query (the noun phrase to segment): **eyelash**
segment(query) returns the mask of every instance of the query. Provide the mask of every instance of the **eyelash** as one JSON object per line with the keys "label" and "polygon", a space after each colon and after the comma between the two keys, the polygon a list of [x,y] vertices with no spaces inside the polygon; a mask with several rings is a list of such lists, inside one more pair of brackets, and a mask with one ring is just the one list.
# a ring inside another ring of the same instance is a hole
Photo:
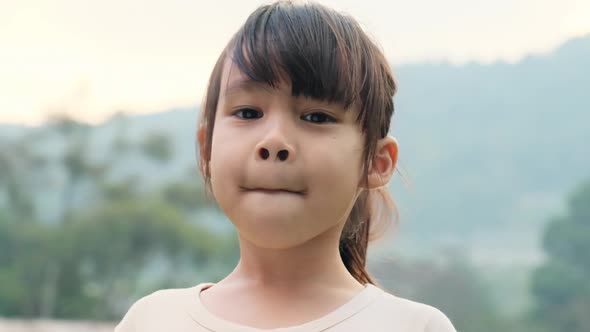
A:
{"label": "eyelash", "polygon": [[[260,113],[260,112],[252,108],[243,108],[234,112],[232,115],[235,116],[241,112],[248,111],[256,112]],[[254,118],[252,116],[248,118],[238,116],[238,118],[243,119],[249,120]],[[255,118],[259,118],[260,117],[255,117]]]}
{"label": "eyelash", "polygon": [[[304,115],[301,117],[305,117],[309,115],[318,115],[322,116],[327,120],[322,122],[319,122],[309,121],[316,124],[333,123],[337,122],[336,119],[323,112],[313,112]],[[248,118],[237,116],[240,112],[249,111],[251,111],[261,113],[261,112],[252,108],[243,108],[236,111],[231,115],[236,116],[241,119],[248,120],[259,118],[262,116],[256,117],[252,117]]]}

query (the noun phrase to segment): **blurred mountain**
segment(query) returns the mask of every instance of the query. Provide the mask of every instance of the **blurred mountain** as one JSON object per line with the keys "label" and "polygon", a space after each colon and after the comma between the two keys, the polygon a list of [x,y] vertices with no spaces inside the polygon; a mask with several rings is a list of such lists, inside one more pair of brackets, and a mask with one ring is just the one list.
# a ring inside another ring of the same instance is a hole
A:
{"label": "blurred mountain", "polygon": [[[590,154],[587,145],[590,140],[590,103],[588,92],[590,88],[590,34],[568,41],[549,54],[529,56],[514,65],[500,62],[489,65],[472,63],[460,66],[445,64],[422,64],[394,67],[399,86],[391,133],[399,139],[401,167],[409,173],[412,185],[409,191],[397,183],[393,186],[402,215],[402,233],[407,232],[409,241],[420,247],[425,243],[447,243],[467,248],[488,246],[487,257],[510,260],[520,254],[535,260],[530,249],[537,247],[539,231],[548,218],[561,210],[565,194],[590,174]],[[498,248],[506,250],[506,256],[499,252]]]}
{"label": "blurred mountain", "polygon": [[[434,63],[403,65],[393,68],[399,87],[391,132],[400,144],[399,163],[409,187],[396,174],[390,187],[401,215],[399,236],[390,245],[417,253],[448,246],[472,251],[473,255],[484,260],[512,261],[519,258],[531,262],[540,259],[538,248],[539,234],[548,217],[561,211],[565,194],[590,174],[590,155],[587,145],[590,141],[590,102],[587,94],[590,89],[590,34],[567,42],[548,54],[529,56],[514,64],[499,62],[487,65],[472,63],[458,66],[445,63]],[[132,154],[116,161],[115,169],[118,176],[138,175],[144,185],[155,185],[183,177],[192,169],[195,181],[200,181],[196,167],[195,144],[195,126],[198,115],[197,109],[174,109],[163,113],[134,116],[116,116],[102,124],[91,128],[92,145],[88,151],[93,159],[98,160],[109,154],[114,136],[121,135],[128,141],[138,143],[145,137],[155,133],[169,136],[172,142],[173,158],[170,163],[153,163]],[[42,214],[51,220],[51,207],[56,204],[51,194],[60,183],[59,169],[54,181],[37,196],[46,212]],[[8,141],[45,129],[0,125],[0,139]],[[63,139],[56,135],[50,135],[36,148],[47,155],[57,156],[64,147]]]}

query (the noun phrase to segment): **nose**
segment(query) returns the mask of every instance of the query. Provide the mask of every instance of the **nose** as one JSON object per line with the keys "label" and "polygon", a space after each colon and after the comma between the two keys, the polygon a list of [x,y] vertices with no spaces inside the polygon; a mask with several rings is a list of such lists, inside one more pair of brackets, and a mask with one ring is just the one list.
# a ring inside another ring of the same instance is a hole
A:
{"label": "nose", "polygon": [[266,134],[256,146],[256,159],[262,161],[272,161],[289,162],[295,160],[295,150],[289,141],[281,128],[274,128]]}
{"label": "nose", "polygon": [[[285,161],[288,159],[289,155],[289,151],[285,149],[281,149],[283,150],[279,150],[276,154],[276,158],[274,159],[277,159],[281,161]],[[259,155],[262,160],[266,160],[270,158],[271,152],[266,148],[263,147],[259,149]]]}

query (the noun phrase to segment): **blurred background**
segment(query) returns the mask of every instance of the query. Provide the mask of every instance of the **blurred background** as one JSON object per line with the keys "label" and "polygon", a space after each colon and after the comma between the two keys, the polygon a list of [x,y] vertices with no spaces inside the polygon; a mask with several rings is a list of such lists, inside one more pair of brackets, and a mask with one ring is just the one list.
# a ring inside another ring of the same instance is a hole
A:
{"label": "blurred background", "polygon": [[[195,126],[208,76],[223,46],[261,1],[32,1],[0,0],[0,331],[111,331],[134,301],[158,289],[192,286],[205,281],[216,282],[232,270],[238,260],[237,239],[233,226],[204,194],[195,154]],[[535,0],[363,1],[320,1],[355,16],[381,46],[390,60],[399,86],[391,131],[400,144],[399,165],[403,178],[396,173],[390,187],[401,217],[398,232],[369,248],[369,271],[391,293],[438,307],[449,316],[459,331],[590,331],[590,57],[590,2],[584,0],[542,1]]]}

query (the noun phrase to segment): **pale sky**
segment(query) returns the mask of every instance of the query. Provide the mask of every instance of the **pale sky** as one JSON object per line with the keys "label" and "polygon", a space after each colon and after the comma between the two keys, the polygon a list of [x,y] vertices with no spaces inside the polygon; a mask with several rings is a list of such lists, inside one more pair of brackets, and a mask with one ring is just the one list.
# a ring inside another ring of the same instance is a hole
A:
{"label": "pale sky", "polygon": [[[221,1],[169,0],[165,1],[127,0],[0,0],[0,123],[16,123],[37,124],[43,121],[50,112],[67,111],[80,120],[96,123],[105,119],[114,111],[137,113],[157,112],[176,107],[194,107],[199,104],[211,69],[221,50],[252,10],[266,1],[249,0]],[[363,0],[326,0],[321,2],[355,17],[380,44],[395,68],[398,64],[428,61],[447,61],[457,64],[473,61],[487,63],[498,61],[514,62],[529,54],[542,54],[550,51],[568,39],[590,33],[590,1],[586,0]]]}

